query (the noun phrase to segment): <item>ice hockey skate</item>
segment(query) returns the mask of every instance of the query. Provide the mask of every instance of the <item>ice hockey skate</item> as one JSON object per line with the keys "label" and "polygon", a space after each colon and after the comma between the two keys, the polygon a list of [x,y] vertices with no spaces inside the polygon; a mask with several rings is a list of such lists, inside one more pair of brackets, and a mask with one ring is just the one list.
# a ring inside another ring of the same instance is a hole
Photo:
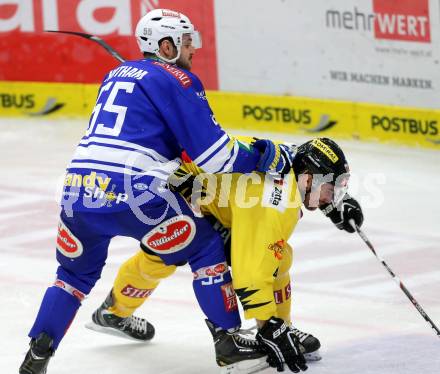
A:
{"label": "ice hockey skate", "polygon": [[208,327],[212,335],[214,341],[217,364],[221,367],[220,373],[225,374],[245,374],[256,373],[268,367],[265,354],[260,349],[259,344],[255,338],[244,334],[242,330],[228,331],[215,327],[210,320],[205,320]]}
{"label": "ice hockey skate", "polygon": [[108,310],[114,303],[112,294],[112,290],[103,303],[92,315],[92,321],[86,324],[85,327],[95,331],[129,339],[137,341],[149,341],[154,337],[155,331],[154,327],[146,319],[134,316],[126,317],[127,318],[120,317],[112,313]]}
{"label": "ice hockey skate", "polygon": [[320,354],[319,350],[321,346],[319,339],[308,333],[303,332],[298,329],[292,326],[290,327],[294,334],[298,339],[300,343],[300,347],[303,354],[307,362],[314,361],[318,361],[322,358]]}
{"label": "ice hockey skate", "polygon": [[51,357],[53,356],[54,352],[52,348],[53,341],[46,333],[41,333],[36,339],[32,339],[30,343],[30,347],[21,366],[20,365],[19,374],[46,374],[47,370],[47,366]]}

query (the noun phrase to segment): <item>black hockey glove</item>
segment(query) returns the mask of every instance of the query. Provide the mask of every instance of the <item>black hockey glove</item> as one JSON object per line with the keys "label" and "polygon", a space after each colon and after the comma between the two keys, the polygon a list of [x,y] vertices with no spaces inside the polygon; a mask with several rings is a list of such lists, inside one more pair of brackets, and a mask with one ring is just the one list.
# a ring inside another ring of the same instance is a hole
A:
{"label": "black hockey glove", "polygon": [[304,357],[299,348],[299,342],[297,338],[282,319],[274,317],[271,317],[255,336],[263,348],[268,357],[267,361],[271,367],[277,368],[277,371],[284,371],[284,362],[291,371],[296,373],[301,370],[303,371],[307,370],[306,362]]}
{"label": "black hockey glove", "polygon": [[335,224],[338,229],[346,231],[350,233],[354,233],[355,229],[350,225],[349,221],[353,219],[359,228],[362,224],[364,219],[361,207],[359,203],[353,198],[348,194],[346,194],[340,203],[336,206],[332,203],[320,207],[323,213]]}

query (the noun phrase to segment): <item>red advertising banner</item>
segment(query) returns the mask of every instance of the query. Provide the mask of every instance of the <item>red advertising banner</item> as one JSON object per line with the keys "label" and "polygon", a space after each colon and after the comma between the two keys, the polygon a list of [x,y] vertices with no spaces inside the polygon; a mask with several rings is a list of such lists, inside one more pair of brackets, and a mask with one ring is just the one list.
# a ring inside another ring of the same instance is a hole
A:
{"label": "red advertising banner", "polygon": [[381,0],[373,0],[373,9],[376,16],[375,21],[375,35],[377,39],[404,40],[409,41],[430,43],[431,39],[430,32],[429,0],[401,0],[397,1]]}
{"label": "red advertising banner", "polygon": [[194,60],[193,70],[201,79],[207,89],[218,89],[218,81],[213,0],[12,0],[0,1],[0,80],[7,81],[71,82],[90,83],[100,82],[104,75],[119,63],[103,49],[95,43],[75,36],[45,33],[44,30],[55,30],[78,31],[99,36],[118,51],[125,59],[138,59],[142,57],[133,34],[138,20],[145,13],[156,8],[166,8],[175,10],[186,14],[202,34],[203,40],[203,49],[197,50]]}

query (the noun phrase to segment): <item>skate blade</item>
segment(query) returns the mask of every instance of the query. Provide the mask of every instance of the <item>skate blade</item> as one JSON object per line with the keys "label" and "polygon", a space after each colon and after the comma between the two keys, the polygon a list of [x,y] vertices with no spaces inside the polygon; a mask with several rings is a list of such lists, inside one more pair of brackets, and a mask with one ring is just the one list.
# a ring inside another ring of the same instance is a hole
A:
{"label": "skate blade", "polygon": [[116,329],[110,327],[106,327],[98,325],[93,322],[89,322],[84,325],[84,326],[89,329],[97,332],[105,334],[122,338],[140,343],[146,343],[150,341],[148,340],[136,339]]}
{"label": "skate blade", "polygon": [[221,367],[220,374],[250,374],[259,372],[269,367],[266,356],[265,356],[258,359],[241,361],[227,366]]}
{"label": "skate blade", "polygon": [[318,361],[322,359],[322,357],[320,354],[319,350],[316,350],[316,351],[308,353],[304,353],[303,355],[307,362],[309,362]]}

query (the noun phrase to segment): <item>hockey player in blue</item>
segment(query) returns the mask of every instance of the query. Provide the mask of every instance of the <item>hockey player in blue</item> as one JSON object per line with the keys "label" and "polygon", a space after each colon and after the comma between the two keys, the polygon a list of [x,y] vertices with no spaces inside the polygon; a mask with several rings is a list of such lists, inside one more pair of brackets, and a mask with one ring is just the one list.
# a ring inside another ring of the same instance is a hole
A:
{"label": "hockey player in blue", "polygon": [[[159,9],[144,16],[139,23],[136,32],[138,44],[148,58],[124,63],[107,74],[102,82],[87,131],[79,144],[67,169],[56,247],[59,265],[55,283],[47,289],[34,324],[30,332],[31,346],[20,368],[20,374],[44,374],[50,358],[57,348],[83,300],[90,292],[99,278],[106,259],[110,240],[117,235],[133,237],[168,264],[189,263],[193,272],[203,269],[216,269],[216,278],[210,283],[203,279],[195,279],[192,285],[201,308],[209,320],[218,328],[226,330],[235,328],[241,324],[238,311],[225,309],[221,288],[231,283],[231,277],[227,266],[221,237],[204,218],[196,216],[181,195],[168,190],[167,179],[180,165],[180,155],[183,148],[205,172],[212,173],[267,171],[286,173],[291,169],[292,154],[287,149],[264,140],[260,141],[258,149],[241,143],[229,136],[218,124],[209,106],[202,83],[194,74],[175,65],[177,59],[189,63],[194,49],[200,47],[200,37],[187,17],[177,12]],[[150,339],[155,333],[150,324],[144,328],[150,329]]]}

